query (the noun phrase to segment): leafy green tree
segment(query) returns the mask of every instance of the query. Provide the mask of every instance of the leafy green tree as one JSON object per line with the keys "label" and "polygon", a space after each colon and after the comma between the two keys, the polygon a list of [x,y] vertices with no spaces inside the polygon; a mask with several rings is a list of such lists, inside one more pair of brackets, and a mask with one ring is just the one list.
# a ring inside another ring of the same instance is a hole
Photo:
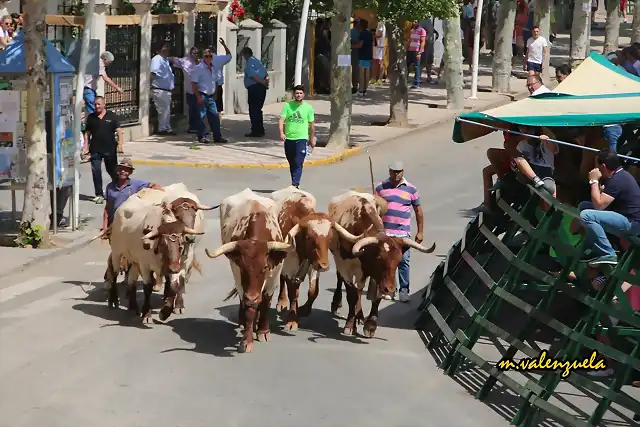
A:
{"label": "leafy green tree", "polygon": [[428,17],[443,19],[455,17],[457,14],[458,0],[397,0],[393,1],[385,0],[356,0],[354,3],[356,7],[370,9],[376,11],[377,19],[385,22],[389,49],[389,60],[388,73],[390,81],[390,113],[389,124],[399,126],[408,126],[408,73],[406,61],[406,50],[404,36],[404,22],[415,20],[422,20]]}

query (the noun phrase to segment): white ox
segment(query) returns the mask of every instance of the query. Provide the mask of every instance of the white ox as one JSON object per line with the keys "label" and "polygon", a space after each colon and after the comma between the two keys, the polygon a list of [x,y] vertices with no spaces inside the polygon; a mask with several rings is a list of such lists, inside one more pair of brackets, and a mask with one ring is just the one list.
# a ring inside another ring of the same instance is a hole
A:
{"label": "white ox", "polygon": [[220,223],[222,246],[212,252],[206,249],[207,254],[211,259],[225,254],[229,260],[234,278],[235,287],[225,301],[237,294],[240,300],[239,315],[239,323],[244,326],[243,338],[238,348],[240,352],[251,352],[253,348],[253,329],[256,313],[258,313],[258,341],[268,341],[270,332],[269,321],[269,312],[272,297],[279,283],[283,260],[293,248],[289,243],[285,243],[275,214],[275,201],[261,196],[248,189],[224,199],[220,206]]}
{"label": "white ox", "polygon": [[[288,295],[289,309],[286,321],[285,330],[295,331],[298,327],[299,317],[305,317],[309,315],[313,304],[319,293],[319,273],[329,269],[329,245],[331,240],[335,238],[335,232],[350,242],[355,243],[361,236],[353,236],[341,226],[330,219],[327,214],[316,211],[316,199],[312,194],[291,186],[271,193],[271,198],[275,200],[278,222],[283,235],[288,235],[290,240],[295,245],[295,250],[289,253],[284,261],[280,282],[280,293],[277,307],[278,311],[287,308],[287,293]],[[304,305],[298,307],[299,286],[308,274],[309,280],[308,300]]]}
{"label": "white ox", "polygon": [[163,204],[159,205],[141,198],[136,194],[132,196],[119,207],[114,216],[110,234],[111,252],[105,277],[109,290],[109,307],[117,307],[119,303],[116,282],[119,272],[129,267],[126,281],[129,298],[129,309],[139,312],[136,297],[136,284],[138,276],[142,276],[145,296],[142,312],[143,319],[150,321],[150,297],[153,290],[154,278],[178,273],[182,267],[182,253],[187,235],[203,234],[195,231],[176,218],[172,211]]}

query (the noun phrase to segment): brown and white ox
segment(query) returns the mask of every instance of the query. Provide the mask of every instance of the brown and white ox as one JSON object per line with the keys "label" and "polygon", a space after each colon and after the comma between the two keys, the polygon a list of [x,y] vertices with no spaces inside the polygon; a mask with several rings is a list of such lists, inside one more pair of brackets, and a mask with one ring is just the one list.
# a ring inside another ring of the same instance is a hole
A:
{"label": "brown and white ox", "polygon": [[[164,203],[172,212],[177,220],[182,221],[187,227],[199,233],[205,234],[205,220],[203,211],[217,208],[201,204],[198,197],[189,191],[183,183],[175,183],[158,190],[149,188],[144,189],[136,194],[139,198],[158,205]],[[165,284],[164,294],[165,308],[160,313],[160,320],[166,320],[172,312],[182,313],[184,305],[183,293],[186,293],[185,284],[189,279],[193,268],[200,270],[199,264],[195,258],[195,250],[200,238],[196,235],[188,235],[185,240],[183,250],[182,268],[178,273],[166,275],[165,277],[156,277],[156,283],[153,290],[159,290],[160,284],[164,278]]]}
{"label": "brown and white ox", "polygon": [[[110,307],[118,307],[119,303],[116,281],[120,272],[129,268],[126,279],[129,301],[129,309],[139,312],[136,296],[136,286],[138,275],[142,276],[144,292],[144,302],[141,315],[144,320],[150,321],[151,313],[150,299],[155,281],[154,275],[160,277],[179,273],[183,268],[183,251],[187,236],[202,234],[188,227],[181,221],[176,219],[175,215],[165,204],[157,205],[134,195],[122,204],[116,211],[112,225],[110,238],[111,252],[105,277],[109,294],[108,302]],[[173,310],[165,306],[160,313]]]}
{"label": "brown and white ox", "polygon": [[270,336],[269,315],[271,300],[279,283],[283,260],[293,248],[291,244],[284,242],[275,212],[275,201],[261,196],[248,189],[224,199],[220,206],[220,221],[222,246],[212,252],[206,249],[207,254],[211,259],[225,254],[229,260],[235,283],[235,287],[227,297],[225,301],[237,294],[240,300],[239,313],[239,323],[244,326],[243,337],[238,348],[238,352],[252,352],[254,340],[253,331],[257,313],[258,341],[268,341]]}
{"label": "brown and white ox", "polygon": [[[298,328],[299,317],[305,317],[309,315],[313,304],[319,293],[319,273],[329,269],[329,244],[335,235],[334,231],[344,239],[352,243],[356,242],[361,236],[354,236],[329,218],[327,214],[316,211],[316,198],[311,194],[292,186],[287,188],[273,192],[270,197],[275,200],[278,222],[282,233],[289,236],[289,241],[294,244],[295,250],[289,253],[284,261],[280,279],[280,287],[279,300],[276,307],[278,311],[289,309],[286,319],[285,330],[294,331]],[[308,299],[304,305],[298,308],[299,289],[301,284],[308,275],[309,280]]]}
{"label": "brown and white ox", "polygon": [[[371,311],[364,323],[364,337],[373,337],[377,328],[378,310],[382,296],[395,292],[395,273],[405,251],[413,248],[424,253],[432,253],[435,249],[435,243],[429,248],[408,238],[390,237],[385,235],[381,215],[379,198],[370,194],[351,191],[329,200],[329,217],[336,223],[341,225],[350,233],[354,235],[367,234],[354,244],[342,238],[333,239],[330,249],[333,254],[339,276],[345,283],[349,311],[343,333],[350,335],[357,335],[356,322],[358,316],[362,316],[361,296],[366,284],[369,283],[367,296],[372,302]],[[337,307],[336,300],[341,301],[341,295],[334,294],[334,303],[332,309]],[[341,291],[336,288],[336,294]]]}

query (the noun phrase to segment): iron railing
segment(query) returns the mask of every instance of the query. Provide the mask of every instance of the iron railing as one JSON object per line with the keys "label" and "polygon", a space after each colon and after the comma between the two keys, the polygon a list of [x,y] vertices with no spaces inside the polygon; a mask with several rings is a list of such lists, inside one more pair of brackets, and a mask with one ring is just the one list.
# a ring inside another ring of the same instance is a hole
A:
{"label": "iron railing", "polygon": [[82,35],[82,28],[78,27],[63,25],[46,25],[46,37],[58,50],[66,55],[67,51],[74,39],[79,39]]}
{"label": "iron railing", "polygon": [[251,38],[243,36],[238,34],[237,42],[236,67],[237,73],[244,73],[244,66],[245,62],[240,53],[244,47],[248,46],[250,39]]}
{"label": "iron railing", "polygon": [[201,51],[208,48],[213,48],[215,54],[217,49],[217,17],[207,12],[201,12],[197,14],[195,24],[195,35],[194,46]]}
{"label": "iron railing", "polygon": [[[183,57],[185,53],[184,42],[184,30],[182,24],[155,24],[152,29],[152,42],[153,56],[162,44],[168,44],[170,48],[170,56],[179,57]],[[175,77],[175,85],[172,94],[171,115],[182,115],[185,113],[184,108],[184,82],[182,70],[174,68],[173,70]]]}
{"label": "iron railing", "polygon": [[115,59],[107,68],[107,75],[125,92],[121,94],[105,83],[105,99],[109,110],[115,113],[121,125],[135,124],[139,122],[139,93],[140,71],[140,28],[137,24],[127,26],[108,26],[106,33],[106,50],[112,53]]}
{"label": "iron railing", "polygon": [[263,30],[261,54],[261,61],[265,67],[269,71],[273,70],[273,66],[274,46],[275,36],[271,35],[263,35],[268,32],[268,28],[264,28]]}

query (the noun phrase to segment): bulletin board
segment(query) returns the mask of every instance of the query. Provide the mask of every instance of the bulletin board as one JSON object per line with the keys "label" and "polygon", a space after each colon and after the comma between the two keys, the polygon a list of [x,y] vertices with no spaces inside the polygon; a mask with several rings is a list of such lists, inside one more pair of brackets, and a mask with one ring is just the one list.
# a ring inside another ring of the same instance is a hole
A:
{"label": "bulletin board", "polygon": [[0,84],[0,180],[4,180],[11,179],[19,182],[25,180],[27,173],[26,146],[24,139],[24,122],[26,115],[26,82],[19,80],[3,80]]}
{"label": "bulletin board", "polygon": [[73,137],[73,115],[74,111],[73,98],[73,75],[56,74],[52,77],[53,97],[52,112],[53,110],[52,131],[55,138],[54,143],[55,157],[55,185],[59,188],[74,185],[75,181],[75,170],[76,166],[75,161],[78,148]]}

